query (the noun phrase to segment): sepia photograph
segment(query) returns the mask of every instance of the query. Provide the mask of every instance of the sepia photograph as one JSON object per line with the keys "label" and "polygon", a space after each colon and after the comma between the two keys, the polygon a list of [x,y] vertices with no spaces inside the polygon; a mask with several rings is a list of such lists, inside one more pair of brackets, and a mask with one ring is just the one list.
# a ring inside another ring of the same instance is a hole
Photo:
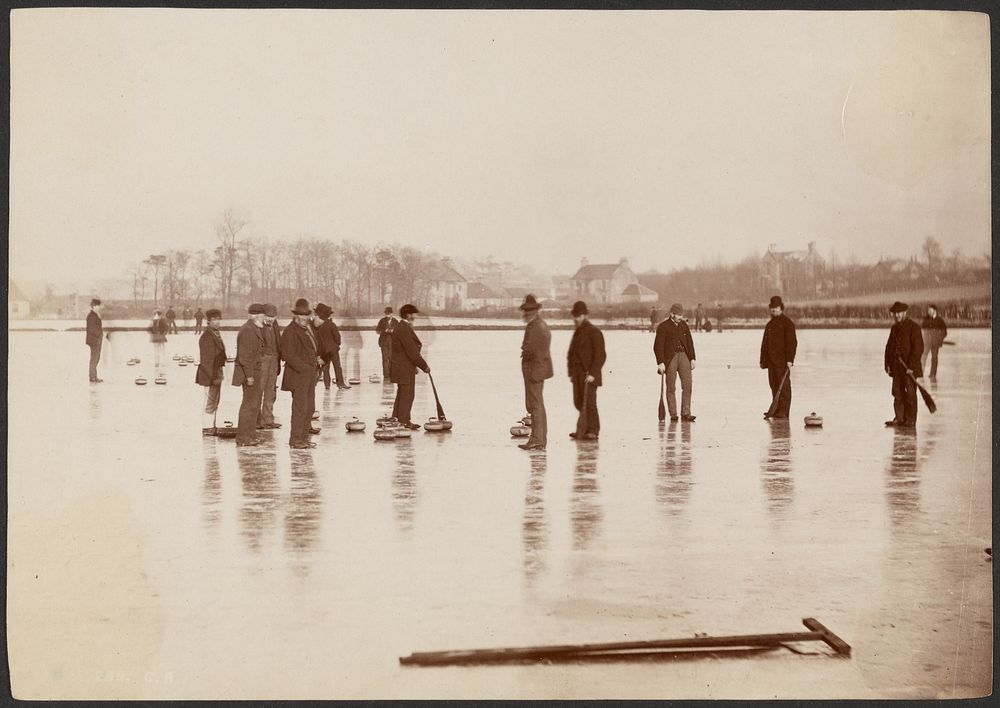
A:
{"label": "sepia photograph", "polygon": [[23,700],[971,699],[993,694],[991,15],[971,10],[629,9],[378,9],[25,7],[10,11],[6,624],[11,696]]}

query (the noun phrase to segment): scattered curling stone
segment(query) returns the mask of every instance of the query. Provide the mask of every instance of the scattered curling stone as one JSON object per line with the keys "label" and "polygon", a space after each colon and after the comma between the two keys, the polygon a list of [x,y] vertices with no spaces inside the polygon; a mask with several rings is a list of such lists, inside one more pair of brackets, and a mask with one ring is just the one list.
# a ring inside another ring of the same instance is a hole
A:
{"label": "scattered curling stone", "polygon": [[452,429],[452,422],[442,418],[437,418],[431,417],[426,424],[425,422],[424,428],[426,431],[433,432],[448,431]]}
{"label": "scattered curling stone", "polygon": [[390,415],[386,415],[377,419],[376,423],[380,426],[384,426],[390,424],[398,425],[398,420]]}
{"label": "scattered curling stone", "polygon": [[528,437],[531,432],[531,428],[522,422],[516,424],[510,428],[510,433],[512,437]]}
{"label": "scattered curling stone", "polygon": [[530,414],[525,415],[521,420],[521,424],[528,427],[531,427],[532,423],[532,419]]}
{"label": "scattered curling stone", "polygon": [[319,420],[320,418],[320,413],[318,412],[314,412],[312,416],[312,420]]}
{"label": "scattered curling stone", "polygon": [[349,432],[360,432],[365,430],[366,424],[362,421],[355,417],[346,423],[346,430]]}
{"label": "scattered curling stone", "polygon": [[376,374],[374,374],[369,377],[369,381],[370,383],[374,383],[376,384],[381,382],[381,378]]}
{"label": "scattered curling stone", "polygon": [[178,362],[178,365],[183,367],[187,366],[188,362],[186,360],[182,360]]}
{"label": "scattered curling stone", "polygon": [[814,412],[804,417],[805,427],[822,427],[823,423],[823,418],[819,416]]}
{"label": "scattered curling stone", "polygon": [[226,363],[234,363],[235,361],[235,357],[227,357],[226,361],[228,362]]}
{"label": "scattered curling stone", "polygon": [[154,380],[154,383],[160,385],[164,385],[168,382],[166,378],[163,374],[159,374]]}
{"label": "scattered curling stone", "polygon": [[392,428],[380,426],[374,432],[374,436],[375,440],[393,440],[396,438],[397,430],[396,428]]}
{"label": "scattered curling stone", "polygon": [[359,378],[349,378],[348,380],[348,384],[353,385],[360,385],[361,383],[361,379]]}
{"label": "scattered curling stone", "polygon": [[129,366],[133,366],[137,364],[138,362],[135,358],[131,358],[127,360],[127,365]]}
{"label": "scattered curling stone", "polygon": [[396,438],[411,438],[413,432],[410,428],[400,425],[393,428]]}
{"label": "scattered curling stone", "polygon": [[174,356],[173,354],[172,360],[177,361],[181,360],[182,359],[181,355],[177,354],[175,354]]}
{"label": "scattered curling stone", "polygon": [[145,385],[147,384],[147,380],[144,376],[140,376],[135,379],[135,384],[141,386]]}
{"label": "scattered curling stone", "polygon": [[237,430],[232,421],[224,421],[224,427],[216,428],[216,436],[222,438],[236,438]]}

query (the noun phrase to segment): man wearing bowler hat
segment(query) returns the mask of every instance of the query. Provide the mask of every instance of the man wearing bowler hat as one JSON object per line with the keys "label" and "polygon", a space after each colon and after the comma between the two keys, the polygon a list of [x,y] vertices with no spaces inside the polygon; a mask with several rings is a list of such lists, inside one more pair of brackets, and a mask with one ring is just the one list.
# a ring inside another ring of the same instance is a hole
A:
{"label": "man wearing bowler hat", "polygon": [[100,359],[103,340],[103,325],[100,313],[102,303],[100,299],[92,298],[86,321],[86,343],[90,349],[89,377],[90,383],[100,383],[104,381],[98,377],[97,368]]}
{"label": "man wearing bowler hat", "polygon": [[324,362],[321,369],[325,389],[330,391],[331,385],[330,367],[332,363],[338,389],[345,390],[352,387],[347,384],[343,373],[340,356],[340,350],[342,341],[340,331],[331,318],[334,310],[324,303],[318,303],[315,307],[312,330],[317,340],[320,355]]}
{"label": "man wearing bowler hat", "polygon": [[280,331],[277,321],[277,306],[267,302],[264,306],[265,313],[263,331],[264,343],[262,354],[262,401],[258,424],[259,429],[279,429],[282,425],[276,422],[273,415],[273,405],[276,399],[277,378],[280,371],[280,355],[279,351]]}
{"label": "man wearing bowler hat", "polygon": [[908,305],[898,301],[889,309],[895,321],[890,331],[885,350],[884,370],[892,379],[892,391],[894,410],[894,419],[885,422],[886,426],[909,428],[915,427],[917,418],[917,389],[913,378],[922,378],[922,357],[924,345],[919,325],[908,318]]}
{"label": "man wearing bowler hat", "polygon": [[391,360],[391,381],[397,385],[396,396],[393,409],[393,416],[404,426],[416,431],[420,426],[411,422],[411,412],[415,390],[415,376],[417,367],[429,375],[430,369],[420,352],[422,345],[412,326],[413,316],[419,312],[413,304],[404,304],[400,310],[400,321],[392,331]]}
{"label": "man wearing bowler hat", "polygon": [[568,352],[568,370],[573,386],[574,406],[580,411],[575,432],[570,433],[570,437],[577,440],[597,440],[600,429],[600,422],[596,399],[597,387],[602,385],[602,368],[606,360],[606,353],[603,333],[589,321],[587,304],[582,301],[576,301],[571,311],[575,326]]}
{"label": "man wearing bowler hat", "polygon": [[376,326],[376,331],[378,335],[378,342],[381,352],[383,377],[387,383],[390,379],[391,359],[391,351],[392,333],[398,321],[392,316],[393,311],[392,307],[387,306],[384,310],[384,317],[380,319]]}
{"label": "man wearing bowler hat", "polygon": [[281,356],[285,364],[281,387],[283,391],[290,391],[292,395],[292,405],[289,446],[296,449],[306,449],[316,447],[309,439],[311,431],[311,418],[314,408],[317,373],[322,363],[316,339],[309,325],[312,311],[307,300],[301,297],[296,302],[292,312],[295,320],[284,328],[279,345]]}
{"label": "man wearing bowler hat", "polygon": [[264,346],[263,332],[265,312],[264,304],[254,303],[248,308],[249,318],[241,327],[237,336],[237,348],[232,385],[242,386],[243,396],[239,414],[236,444],[241,447],[258,445],[262,442],[256,433],[257,423],[262,401],[262,354]]}
{"label": "man wearing bowler hat", "polygon": [[659,374],[666,375],[667,402],[671,421],[678,420],[675,389],[677,375],[680,375],[682,388],[681,419],[687,422],[693,422],[697,416],[691,415],[692,372],[695,368],[695,351],[689,326],[683,318],[683,306],[675,302],[670,309],[670,316],[658,326],[653,347]]}
{"label": "man wearing bowler hat", "polygon": [[797,345],[797,341],[794,323],[784,313],[784,305],[780,296],[775,295],[770,298],[769,307],[771,318],[765,327],[760,350],[760,368],[768,370],[768,378],[772,396],[778,395],[778,402],[773,418],[784,419],[789,417],[791,398],[791,383],[790,370],[793,366]]}
{"label": "man wearing bowler hat", "polygon": [[526,407],[532,421],[530,438],[526,443],[519,445],[522,450],[545,450],[547,443],[547,418],[543,397],[544,381],[554,375],[550,351],[551,335],[549,327],[539,315],[540,305],[533,294],[527,294],[524,301],[520,306],[522,318],[526,325],[522,343],[521,362],[522,374],[524,382]]}
{"label": "man wearing bowler hat", "polygon": [[227,356],[225,346],[219,331],[222,316],[220,310],[211,307],[205,314],[207,318],[207,327],[199,339],[200,360],[196,375],[196,383],[206,388],[203,412],[203,435],[210,436],[216,435],[216,414],[220,401],[225,365]]}

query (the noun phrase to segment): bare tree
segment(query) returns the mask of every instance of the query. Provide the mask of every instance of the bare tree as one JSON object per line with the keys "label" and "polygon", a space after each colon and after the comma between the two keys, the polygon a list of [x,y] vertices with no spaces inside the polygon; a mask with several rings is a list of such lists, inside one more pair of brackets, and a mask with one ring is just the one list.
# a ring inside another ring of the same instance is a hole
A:
{"label": "bare tree", "polygon": [[219,282],[224,307],[227,311],[231,306],[234,276],[238,265],[238,250],[240,235],[247,222],[236,215],[232,209],[227,209],[215,223],[215,228],[218,244],[214,251],[215,259],[213,263]]}
{"label": "bare tree", "polygon": [[932,237],[927,237],[922,244],[922,250],[927,260],[927,265],[929,270],[934,270],[939,267],[943,252],[940,243]]}

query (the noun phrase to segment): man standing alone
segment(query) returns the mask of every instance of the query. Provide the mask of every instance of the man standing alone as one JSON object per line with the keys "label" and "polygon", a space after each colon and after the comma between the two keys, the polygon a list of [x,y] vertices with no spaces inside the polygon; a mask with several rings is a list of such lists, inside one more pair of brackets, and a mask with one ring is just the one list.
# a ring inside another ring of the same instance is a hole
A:
{"label": "man standing alone", "polygon": [[695,351],[689,325],[682,319],[683,307],[675,302],[670,309],[670,316],[659,325],[653,347],[657,363],[658,374],[666,375],[666,388],[669,413],[671,421],[678,420],[675,390],[677,374],[681,376],[682,391],[681,419],[692,423],[696,418],[691,412],[692,372],[695,368]]}
{"label": "man standing alone", "polygon": [[225,345],[218,330],[221,320],[221,312],[217,309],[209,309],[207,313],[208,327],[199,339],[200,362],[196,374],[196,383],[205,387],[205,399],[203,411],[203,435],[211,436],[216,434],[216,414],[220,401],[226,354]]}
{"label": "man standing alone", "polygon": [[262,354],[264,345],[263,324],[265,314],[264,305],[255,303],[250,306],[248,312],[250,317],[241,327],[237,336],[237,350],[232,385],[242,386],[243,396],[240,409],[236,442],[238,446],[251,446],[260,444],[262,440],[257,435],[257,422],[261,407],[263,389],[262,384]]}
{"label": "man standing alone", "polygon": [[597,440],[599,435],[600,422],[596,399],[597,387],[602,385],[602,368],[606,360],[606,351],[602,332],[588,320],[588,306],[582,301],[577,301],[573,306],[571,313],[576,328],[572,337],[568,353],[568,370],[573,386],[574,406],[580,411],[575,432],[570,433],[570,437],[574,439]]}
{"label": "man standing alone", "polygon": [[89,380],[93,383],[100,383],[104,380],[98,377],[97,368],[100,359],[103,339],[103,325],[100,313],[102,304],[100,299],[96,298],[91,300],[90,307],[86,320],[86,343],[90,349],[89,374]]}
{"label": "man standing alone", "polygon": [[176,323],[176,313],[170,304],[165,314],[165,318],[168,330],[168,333],[178,333],[178,329]]}
{"label": "man standing alone", "polygon": [[896,301],[890,309],[895,321],[890,331],[885,350],[884,367],[886,374],[892,377],[892,390],[894,410],[894,419],[885,422],[886,426],[895,426],[907,428],[915,428],[917,417],[917,396],[916,385],[913,379],[923,377],[921,359],[924,347],[920,327],[907,317],[908,308],[906,304]]}
{"label": "man standing alone", "polygon": [[926,315],[921,323],[922,335],[925,347],[921,361],[922,368],[926,368],[927,356],[931,356],[931,366],[929,374],[930,381],[936,381],[939,351],[947,335],[947,326],[945,322],[938,314],[936,306],[932,304],[928,306]]}
{"label": "man standing alone", "polygon": [[771,296],[769,306],[771,318],[764,330],[760,353],[760,369],[767,369],[772,398],[777,395],[778,403],[773,418],[784,419],[789,417],[791,398],[791,387],[790,370],[793,366],[797,345],[794,323],[784,313],[784,307],[781,296]]}
{"label": "man standing alone", "polygon": [[698,304],[695,310],[695,331],[701,331],[703,327],[704,322],[706,318],[705,310],[702,303],[698,303]]}
{"label": "man standing alone", "polygon": [[196,311],[194,316],[196,325],[195,329],[195,333],[201,333],[204,315],[199,305]]}
{"label": "man standing alone", "polygon": [[386,307],[384,311],[384,317],[380,319],[376,326],[376,331],[378,335],[378,342],[381,352],[383,379],[388,381],[390,377],[391,361],[391,351],[392,333],[398,321],[392,315],[393,307]]}
{"label": "man standing alone", "polygon": [[268,303],[264,305],[264,325],[262,329],[263,340],[261,373],[262,379],[262,400],[258,424],[259,429],[279,429],[282,425],[276,422],[273,415],[273,407],[276,397],[277,378],[280,371],[280,358],[279,349],[280,331],[276,320],[277,316],[277,310],[275,305]]}
{"label": "man standing alone", "polygon": [[284,328],[280,341],[280,352],[285,365],[281,388],[292,393],[292,404],[289,446],[295,449],[314,448],[315,444],[310,441],[312,408],[314,402],[317,373],[321,363],[316,340],[309,326],[309,318],[312,312],[306,299],[301,298],[296,301],[293,311],[294,321]]}
{"label": "man standing alone", "polygon": [[416,430],[421,427],[411,422],[411,412],[415,390],[415,375],[417,367],[429,375],[430,369],[420,352],[422,345],[412,326],[413,317],[419,311],[413,304],[406,304],[401,307],[400,314],[401,319],[392,332],[392,343],[391,380],[397,387],[393,410],[393,416],[405,427]]}
{"label": "man standing alone", "polygon": [[527,294],[520,308],[522,312],[522,318],[526,325],[522,343],[521,364],[525,390],[525,399],[527,411],[531,418],[531,433],[528,441],[518,446],[525,450],[545,450],[547,443],[547,418],[543,396],[544,381],[553,376],[553,367],[550,352],[551,333],[549,327],[539,315],[540,305],[533,294]]}

